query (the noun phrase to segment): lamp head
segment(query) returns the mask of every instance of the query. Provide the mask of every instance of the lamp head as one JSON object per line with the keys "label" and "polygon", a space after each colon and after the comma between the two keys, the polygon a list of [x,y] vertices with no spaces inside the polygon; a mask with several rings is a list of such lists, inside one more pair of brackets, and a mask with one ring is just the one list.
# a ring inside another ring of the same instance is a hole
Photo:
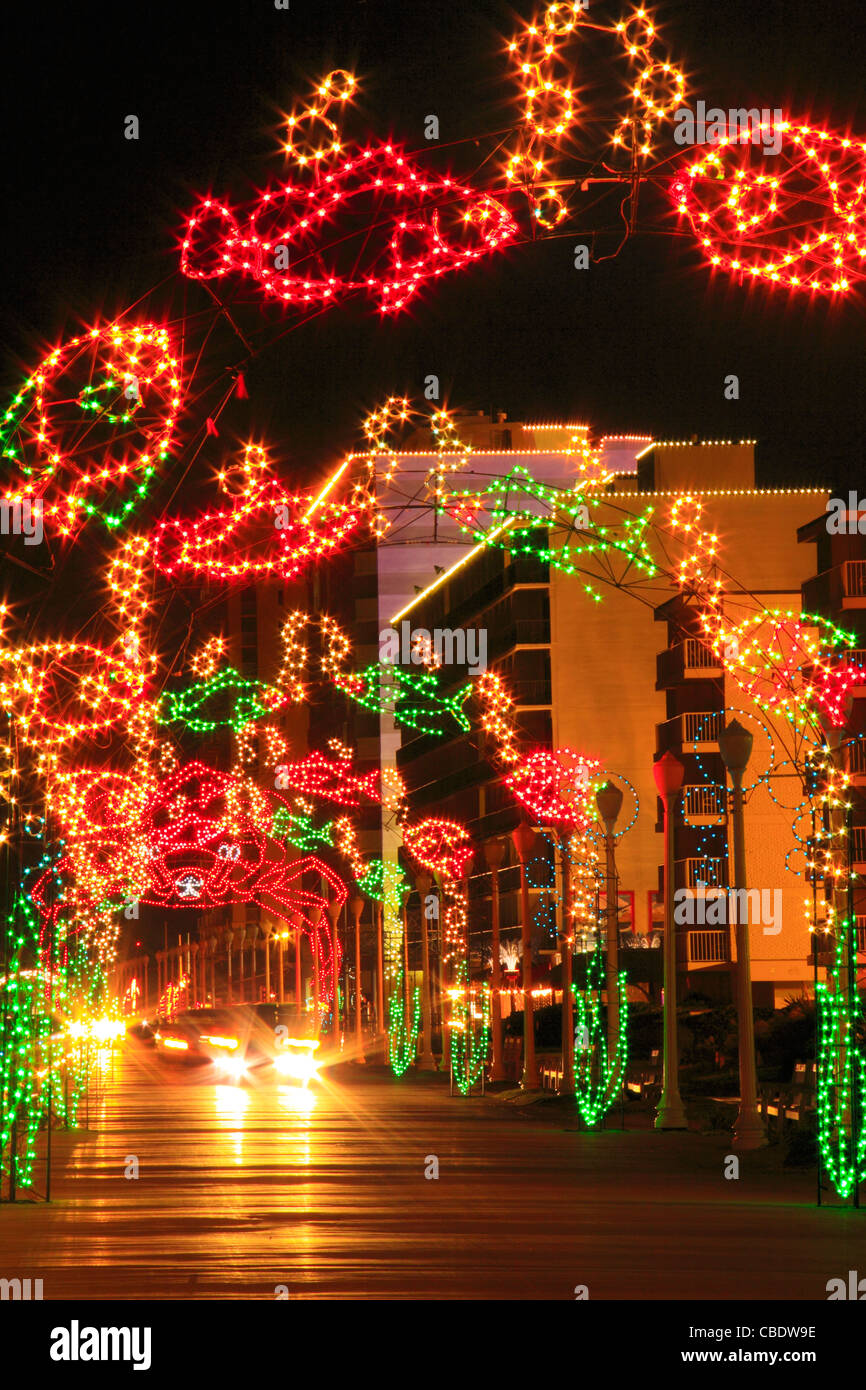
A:
{"label": "lamp head", "polygon": [[745,770],[751,755],[753,744],[753,735],[735,719],[721,730],[718,740],[721,755],[727,769],[734,776],[741,776]]}

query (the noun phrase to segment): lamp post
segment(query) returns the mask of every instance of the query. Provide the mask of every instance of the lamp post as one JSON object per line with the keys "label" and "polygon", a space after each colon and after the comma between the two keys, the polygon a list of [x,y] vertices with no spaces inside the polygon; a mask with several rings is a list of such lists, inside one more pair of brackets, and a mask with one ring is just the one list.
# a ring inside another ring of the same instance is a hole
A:
{"label": "lamp post", "polygon": [[529,895],[526,868],[535,847],[536,834],[528,823],[522,822],[511,834],[520,864],[521,898],[521,925],[524,1020],[524,1062],[522,1084],[524,1090],[538,1090],[539,1082],[535,1049],[533,1004],[532,997],[532,958]]}
{"label": "lamp post", "polygon": [[354,922],[355,970],[355,1061],[363,1065],[366,1061],[363,1048],[363,1035],[361,985],[361,952],[360,919],[364,903],[363,898],[359,895],[354,895],[349,902],[349,908],[352,914]]}
{"label": "lamp post", "polygon": [[492,958],[492,990],[491,1013],[492,1061],[490,1081],[505,1080],[502,1039],[500,938],[501,916],[498,872],[504,861],[506,847],[504,840],[493,838],[484,842],[483,849],[485,862],[491,874]]}
{"label": "lamp post", "polygon": [[738,1045],[740,1084],[740,1105],[733,1132],[733,1142],[736,1147],[747,1150],[759,1148],[767,1144],[766,1130],[758,1108],[748,913],[746,890],[746,862],[745,857],[743,775],[752,752],[753,735],[735,719],[720,732],[718,740],[721,755],[731,779],[732,787],[732,813],[734,852],[734,883],[736,911]]}
{"label": "lamp post", "polygon": [[678,1070],[676,946],[674,912],[674,807],[684,779],[685,767],[669,750],[652,767],[657,790],[664,803],[664,899],[665,919],[664,942],[664,1005],[663,1088],[655,1120],[655,1128],[661,1130],[687,1129],[687,1123],[679,1091]]}
{"label": "lamp post", "polygon": [[418,1062],[419,1070],[436,1071],[436,1061],[432,1051],[432,1011],[427,900],[431,892],[433,884],[432,875],[425,871],[418,874],[415,879],[415,886],[420,898],[421,910],[422,966],[422,988],[421,992],[422,1012],[422,1042]]}
{"label": "lamp post", "polygon": [[620,1016],[619,983],[619,929],[618,890],[615,857],[615,824],[621,810],[623,799],[623,791],[609,780],[597,793],[596,800],[599,816],[605,828],[606,874],[607,953],[606,958],[608,1059],[615,1057],[619,1038]]}

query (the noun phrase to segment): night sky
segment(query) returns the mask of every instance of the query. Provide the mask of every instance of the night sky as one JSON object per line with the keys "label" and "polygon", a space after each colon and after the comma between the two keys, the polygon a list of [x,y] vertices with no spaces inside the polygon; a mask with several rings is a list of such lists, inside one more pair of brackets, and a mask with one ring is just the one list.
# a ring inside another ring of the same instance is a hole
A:
{"label": "night sky", "polygon": [[[437,169],[481,182],[491,177],[495,133],[516,122],[519,109],[503,46],[531,11],[501,3],[291,0],[289,11],[276,11],[272,0],[212,5],[156,0],[145,6],[16,6],[4,64],[3,114],[6,251],[0,312],[0,386],[5,401],[45,348],[99,315],[112,316],[150,292],[143,305],[153,317],[188,315],[187,346],[216,313],[205,290],[177,274],[177,235],[198,194],[211,190],[239,204],[252,186],[283,173],[280,116],[333,66],[355,70],[363,89],[344,131],[357,138],[393,135]],[[863,294],[853,294],[843,303],[742,288],[710,275],[659,190],[643,190],[637,233],[616,258],[582,272],[573,268],[573,245],[618,221],[616,196],[588,208],[589,195],[573,195],[573,220],[551,239],[510,248],[436,284],[398,320],[380,320],[371,302],[359,299],[304,324],[277,305],[262,310],[250,293],[235,318],[255,353],[244,369],[251,400],[233,400],[189,476],[203,481],[236,439],[254,435],[273,443],[288,472],[314,476],[355,443],[359,419],[390,392],[420,396],[427,373],[439,374],[450,405],[507,411],[513,419],[586,419],[605,432],[656,432],[658,437],[758,437],[760,482],[855,484],[863,473]],[[688,73],[690,97],[718,106],[775,106],[863,134],[861,6],[850,0],[825,7],[799,0],[712,5],[685,0],[655,9],[667,49]],[[189,452],[200,443],[202,424],[248,351],[223,319],[208,340],[195,383],[196,401],[183,420],[182,443]],[[593,116],[612,111],[629,69],[590,41],[573,46],[588,136]],[[439,147],[423,140],[424,117],[433,112],[441,120]],[[593,2],[592,18],[616,20],[630,7]],[[129,112],[141,119],[140,140],[125,141],[122,123]],[[723,399],[726,374],[740,376],[740,401]],[[610,230],[597,247],[613,249]]]}

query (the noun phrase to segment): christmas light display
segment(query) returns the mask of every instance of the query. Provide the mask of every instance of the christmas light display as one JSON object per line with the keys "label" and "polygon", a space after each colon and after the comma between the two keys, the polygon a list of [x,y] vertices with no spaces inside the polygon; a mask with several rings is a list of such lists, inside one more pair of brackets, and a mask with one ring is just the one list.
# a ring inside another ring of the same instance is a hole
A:
{"label": "christmas light display", "polygon": [[[182,273],[202,281],[232,273],[252,278],[264,295],[293,306],[316,307],[337,303],[359,290],[378,299],[379,313],[392,314],[404,308],[425,283],[491,253],[515,238],[517,228],[506,210],[491,197],[451,179],[426,172],[396,145],[389,142],[362,147],[337,141],[299,158],[291,141],[286,149],[299,169],[287,182],[270,187],[240,216],[219,200],[204,198],[187,222],[181,257]],[[303,114],[327,120],[328,100]],[[318,91],[334,86],[332,73]],[[292,133],[304,117],[290,118]]]}
{"label": "christmas light display", "polygon": [[565,51],[582,29],[614,36],[636,68],[629,111],[620,119],[611,140],[615,150],[624,149],[634,167],[640,168],[649,156],[660,124],[673,116],[684,100],[685,84],[681,71],[654,51],[657,33],[645,10],[639,8],[629,19],[610,26],[591,22],[586,5],[577,0],[572,3],[552,3],[507,46],[514,62],[523,104],[523,118],[505,167],[507,181],[519,183],[528,198],[534,219],[547,230],[557,226],[568,214],[563,194],[552,179],[548,162],[570,148],[583,132],[575,86],[576,75],[568,63]]}
{"label": "christmas light display", "polygon": [[450,1048],[452,1075],[461,1093],[467,1095],[481,1077],[489,1054],[490,1039],[491,993],[486,983],[478,989],[472,987],[468,978],[468,968],[464,959],[457,963],[454,987],[449,992],[452,1003],[452,1014],[450,1022]]}
{"label": "christmas light display", "polygon": [[[180,693],[166,693],[162,698],[156,718],[157,723],[181,722],[189,729],[196,732],[209,732],[221,726],[227,726],[238,732],[251,722],[273,713],[286,703],[287,697],[277,689],[255,679],[242,677],[233,668],[229,667]],[[222,717],[215,713],[209,718],[201,712],[210,705],[223,705],[227,703],[219,698],[228,692],[234,695]]]}
{"label": "christmas light display", "polygon": [[[777,284],[793,291],[841,295],[863,279],[866,250],[866,144],[800,119],[774,119],[758,123],[757,142],[751,129],[730,128],[723,120],[712,133],[712,148],[691,160],[670,191],[679,211],[688,220],[711,266],[734,274],[741,283]],[[770,169],[765,156],[769,140],[779,141]]]}
{"label": "christmas light display", "polygon": [[589,1128],[597,1125],[614,1102],[624,1080],[627,1060],[628,1012],[626,973],[622,971],[618,977],[620,1026],[614,1053],[610,1056],[602,1013],[601,996],[605,986],[604,954],[599,941],[587,964],[587,985],[585,990],[572,986],[576,1008],[575,1021],[575,1096],[581,1116]]}
{"label": "christmas light display", "polygon": [[415,1059],[421,1018],[420,989],[416,987],[413,991],[411,1009],[411,1020],[407,1023],[405,992],[403,985],[403,974],[402,969],[397,975],[394,986],[394,991],[389,1000],[389,1061],[394,1074],[398,1077],[402,1076]]}
{"label": "christmas light display", "polygon": [[[579,450],[580,472],[571,491],[539,483],[523,465],[514,465],[504,477],[490,479],[484,491],[454,490],[440,493],[440,510],[451,517],[474,541],[496,546],[516,554],[527,554],[569,575],[585,575],[584,592],[597,602],[602,598],[592,578],[615,583],[613,563],[617,558],[624,560],[623,575],[633,570],[642,577],[654,577],[659,569],[649,550],[647,535],[654,512],[649,507],[639,517],[624,513],[619,525],[603,524],[593,518],[601,505],[611,506],[600,486],[608,477],[600,468],[597,451],[584,439]],[[537,539],[539,530],[547,530],[551,539],[545,544]]]}
{"label": "christmas light display", "polygon": [[63,845],[48,848],[37,865],[25,873],[6,921],[6,961],[0,983],[0,1174],[10,1173],[19,1187],[32,1186],[39,1131],[48,1124],[50,1113],[64,1125],[76,1124],[78,1108],[90,1074],[92,1022],[100,1010],[104,982],[100,966],[63,936],[57,934],[39,966],[31,963],[39,957],[40,922],[28,887],[28,880],[49,873],[63,855]]}
{"label": "christmas light display", "polygon": [[147,323],[130,326],[111,324],[76,336],[47,355],[13,400],[0,422],[0,453],[13,476],[6,480],[2,495],[7,503],[35,497],[43,500],[43,520],[48,530],[65,537],[72,535],[87,518],[98,515],[111,528],[120,526],[147,493],[153,476],[168,455],[182,398],[179,367],[167,329]]}
{"label": "christmas light display", "polygon": [[380,779],[378,769],[364,775],[355,772],[349,750],[341,750],[341,754],[331,760],[319,751],[314,751],[298,762],[279,766],[277,770],[278,786],[291,789],[304,795],[319,797],[345,807],[358,807],[366,800],[380,801]]}
{"label": "christmas light display", "polygon": [[239,470],[225,469],[217,476],[222,489],[231,499],[231,507],[210,512],[194,522],[167,519],[158,526],[153,541],[153,565],[169,577],[191,577],[221,582],[295,578],[309,565],[334,553],[365,522],[369,523],[375,503],[361,486],[354,487],[348,501],[317,501],[312,495],[288,493],[282,483],[271,474],[266,452],[260,445],[246,445]]}
{"label": "christmas light display", "polygon": [[[333,618],[325,616],[317,624],[322,642],[321,670],[337,689],[363,707],[377,713],[389,713],[398,724],[435,736],[452,733],[456,727],[467,732],[472,725],[462,709],[472,692],[470,682],[450,697],[440,694],[440,678],[435,670],[415,671],[387,662],[374,663],[358,673],[345,669],[351,654],[350,640]],[[282,628],[284,655],[278,683],[286,687],[293,701],[301,701],[307,696],[303,677],[307,666],[308,650],[301,638],[305,629],[312,621],[307,613],[293,612]]]}
{"label": "christmas light display", "polygon": [[443,923],[443,961],[446,965],[463,957],[466,948],[468,915],[466,890],[460,885],[475,852],[471,837],[464,827],[451,820],[433,817],[403,828],[404,845],[411,856],[426,869],[441,875],[444,896],[446,901]]}
{"label": "christmas light display", "polygon": [[819,1025],[819,1037],[816,1070],[818,1134],[822,1165],[840,1196],[847,1198],[866,1177],[866,1128],[863,1123],[866,1098],[866,1064],[862,1044],[863,1010],[856,984],[857,930],[855,916],[847,913],[836,918],[837,941],[834,963],[825,982],[818,982],[816,988]]}
{"label": "christmas light display", "polygon": [[29,749],[37,751],[37,767],[40,772],[56,761],[56,753],[82,740],[128,722],[140,702],[154,665],[149,661],[131,661],[127,651],[112,652],[87,643],[61,641],[0,648],[0,706],[15,719],[21,742]]}
{"label": "christmas light display", "polygon": [[568,748],[558,748],[551,751],[542,749],[528,756],[505,778],[505,782],[514,796],[529,812],[535,822],[542,825],[557,825],[566,831],[585,828],[590,814],[595,815],[594,800],[590,812],[590,799],[601,784],[597,776],[600,763]]}

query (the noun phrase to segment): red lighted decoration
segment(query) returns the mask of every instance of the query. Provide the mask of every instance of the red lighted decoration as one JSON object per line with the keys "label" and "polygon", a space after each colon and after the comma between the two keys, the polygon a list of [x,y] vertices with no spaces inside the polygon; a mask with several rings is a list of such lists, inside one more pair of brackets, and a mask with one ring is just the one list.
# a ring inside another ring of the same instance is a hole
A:
{"label": "red lighted decoration", "polygon": [[[218,477],[224,492],[231,497],[231,505],[188,522],[174,519],[162,522],[154,535],[153,556],[155,567],[168,576],[189,576],[220,581],[272,578],[293,579],[313,562],[331,554],[372,515],[375,501],[357,486],[348,501],[317,501],[313,496],[289,493],[270,472],[265,450],[258,445],[246,445],[240,468],[223,470]],[[236,474],[241,478],[238,492],[230,491]]]}
{"label": "red lighted decoration", "polygon": [[382,800],[380,771],[375,770],[365,775],[357,773],[353,768],[350,754],[348,750],[332,760],[316,750],[299,762],[279,765],[276,770],[277,786],[306,795],[317,797],[348,807],[357,807],[366,798],[378,803]]}
{"label": "red lighted decoration", "polygon": [[182,398],[179,364],[167,329],[151,323],[128,326],[113,324],[75,336],[48,354],[23,386],[0,421],[0,450],[4,466],[3,500],[25,499],[42,498],[44,522],[49,530],[66,537],[90,516],[99,515],[111,528],[121,524],[146,493],[152,477],[168,454]]}
{"label": "red lighted decoration", "polygon": [[[787,117],[758,127],[756,143],[747,129],[716,134],[711,147],[696,157],[689,155],[689,167],[672,183],[672,195],[680,213],[686,216],[711,266],[734,274],[743,282],[778,284],[788,289],[835,294],[845,293],[866,274],[866,143]],[[765,143],[781,137],[779,153],[764,153]]]}
{"label": "red lighted decoration", "polygon": [[267,190],[241,214],[214,198],[204,198],[188,221],[182,247],[181,268],[190,277],[206,280],[232,273],[251,277],[267,297],[308,308],[328,306],[360,290],[377,299],[381,314],[402,310],[425,283],[496,251],[515,238],[518,229],[507,211],[493,198],[449,178],[425,172],[397,146],[389,143],[362,147],[340,146],[284,184]]}
{"label": "red lighted decoration", "polygon": [[411,855],[426,868],[435,872],[444,872],[451,880],[460,881],[474,854],[474,847],[468,831],[456,821],[440,818],[430,818],[413,825],[404,827],[403,833],[404,845]]}
{"label": "red lighted decoration", "polygon": [[[253,903],[311,934],[317,931],[324,986],[331,948],[327,922],[328,901],[335,898],[342,905],[346,897],[346,886],[332,868],[312,854],[292,859],[288,848],[262,831],[258,803],[267,801],[271,821],[276,804],[288,808],[283,799],[251,786],[229,774],[193,761],[163,780],[131,821],[117,814],[121,802],[118,778],[96,780],[85,796],[85,814],[69,854],[39,877],[31,895],[43,919],[43,941],[60,915],[68,916],[69,900],[57,899],[56,884],[68,873],[75,883],[85,848],[95,890],[114,897],[128,892],[137,872],[142,876],[133,886],[138,901],[168,909],[193,908],[205,910],[237,903]],[[79,909],[82,891],[80,885],[75,891]]]}
{"label": "red lighted decoration", "polygon": [[584,829],[596,813],[592,796],[596,788],[596,776],[601,764],[569,748],[561,748],[554,750],[540,750],[526,757],[504,780],[516,799],[530,812],[535,824],[557,826],[570,830]]}

